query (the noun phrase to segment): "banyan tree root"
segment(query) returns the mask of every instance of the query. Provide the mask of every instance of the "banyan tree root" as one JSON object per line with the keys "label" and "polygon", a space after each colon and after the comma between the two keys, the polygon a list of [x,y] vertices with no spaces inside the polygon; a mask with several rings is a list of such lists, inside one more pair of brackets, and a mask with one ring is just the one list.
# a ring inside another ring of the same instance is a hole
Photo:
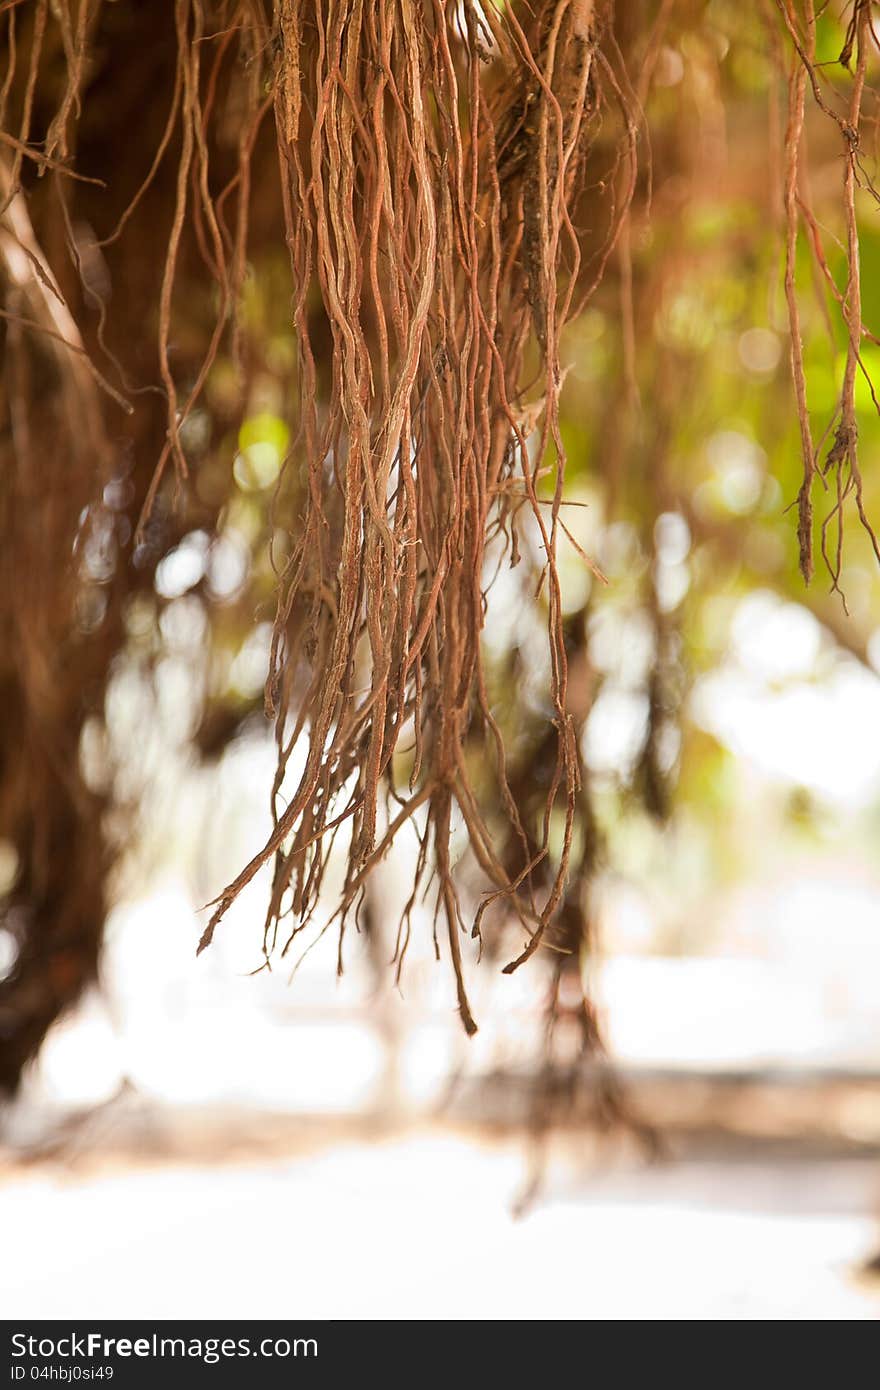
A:
{"label": "banyan tree root", "polygon": [[[466,994],[460,944],[465,923],[450,865],[450,825],[454,811],[464,818],[473,851],[494,892],[512,895],[529,868],[528,839],[507,783],[501,737],[489,705],[481,662],[484,560],[493,538],[510,535],[516,509],[530,509],[543,547],[556,768],[544,808],[542,840],[557,805],[565,815],[562,851],[541,901],[523,891],[513,899],[526,941],[511,970],[535,952],[561,902],[568,870],[579,774],[566,696],[567,670],[555,558],[565,459],[559,424],[559,334],[572,309],[581,254],[571,217],[583,175],[588,132],[599,101],[597,43],[602,27],[590,3],[556,0],[535,9],[432,3],[326,5],[286,0],[281,4],[274,103],[301,372],[300,431],[292,456],[307,482],[307,505],[281,578],[266,704],[276,720],[279,755],[273,832],[262,850],[222,894],[200,944],[206,946],[228,905],[269,858],[275,863],[265,942],[269,952],[287,918],[286,945],[308,923],[317,905],[331,837],[347,821],[349,840],[347,873],[337,915],[341,934],[371,869],[406,822],[415,822],[423,844],[414,891],[432,863],[464,1028],[476,1031]],[[524,856],[514,877],[500,860],[468,772],[464,741],[476,721],[482,728]],[[316,296],[331,336],[329,382],[312,340]],[[299,738],[309,742],[304,769],[293,791],[281,784]],[[549,455],[557,483],[550,497],[539,498],[539,472]],[[398,751],[413,748],[401,792]]]}
{"label": "banyan tree root", "polygon": [[[865,111],[871,93],[867,81],[869,59],[877,54],[878,40],[872,22],[872,0],[853,0],[838,65],[853,76],[846,100],[822,87],[823,70],[816,60],[818,9],[813,1],[775,0],[789,43],[788,117],[784,145],[785,291],[789,319],[791,368],[800,428],[803,476],[797,499],[800,570],[808,584],[814,571],[813,492],[817,478],[832,488],[832,504],[820,525],[820,549],[835,591],[845,600],[840,584],[843,565],[844,511],[853,501],[858,519],[868,536],[876,558],[880,561],[880,542],[866,513],[857,444],[856,385],[860,374],[865,379],[875,408],[880,410],[875,390],[862,356],[863,340],[876,341],[863,322],[857,196],[862,190],[877,204],[880,195],[865,164],[861,134],[876,124],[876,108]],[[819,443],[815,442],[809,413],[800,310],[795,282],[799,226],[802,217],[810,252],[839,309],[847,340],[844,366],[837,402]],[[845,227],[846,283],[841,289],[832,277],[823,245],[823,234],[813,214],[802,173],[808,87],[819,110],[838,130],[843,156],[842,203]],[[824,462],[819,456],[830,438]]]}

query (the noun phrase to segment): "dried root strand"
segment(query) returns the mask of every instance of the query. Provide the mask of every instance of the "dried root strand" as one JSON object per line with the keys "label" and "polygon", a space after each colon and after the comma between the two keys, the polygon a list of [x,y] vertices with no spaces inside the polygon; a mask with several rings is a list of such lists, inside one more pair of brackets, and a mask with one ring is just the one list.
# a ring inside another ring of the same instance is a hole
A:
{"label": "dried root strand", "polygon": [[[843,562],[844,510],[848,497],[854,498],[857,515],[880,562],[880,544],[865,509],[859,460],[855,388],[859,371],[866,377],[875,407],[879,405],[860,353],[862,336],[872,337],[862,322],[860,254],[856,199],[858,189],[866,188],[877,201],[877,192],[861,164],[860,150],[869,48],[877,42],[871,22],[870,0],[853,0],[839,65],[848,70],[855,58],[850,94],[845,116],[824,95],[816,62],[816,14],[813,0],[803,0],[801,22],[795,0],[775,0],[793,50],[788,90],[788,122],[785,140],[784,202],[786,225],[785,292],[789,319],[791,362],[803,456],[803,480],[797,497],[799,558],[803,577],[808,583],[813,573],[813,485],[816,477],[833,479],[834,504],[821,523],[821,551],[835,591],[843,596],[840,584]],[[832,434],[832,442],[820,469],[809,414],[799,306],[795,283],[795,268],[800,214],[805,218],[813,260],[838,304],[847,336],[846,358],[837,407],[823,437]],[[842,196],[847,274],[845,290],[839,291],[827,266],[819,229],[800,186],[808,84],[818,109],[837,125],[843,145],[844,172]]]}

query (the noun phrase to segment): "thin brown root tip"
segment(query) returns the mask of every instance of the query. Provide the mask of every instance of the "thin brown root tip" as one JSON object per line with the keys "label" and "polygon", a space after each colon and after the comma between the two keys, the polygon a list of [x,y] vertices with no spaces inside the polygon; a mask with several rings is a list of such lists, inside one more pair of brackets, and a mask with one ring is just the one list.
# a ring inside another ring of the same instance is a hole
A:
{"label": "thin brown root tip", "polygon": [[214,932],[214,923],[210,923],[203,933],[198,944],[196,952],[197,957],[212,943]]}
{"label": "thin brown root tip", "polygon": [[799,570],[805,584],[809,584],[814,572],[813,554],[810,534],[811,520],[808,520],[804,525],[803,520],[800,527],[799,562]]}
{"label": "thin brown root tip", "polygon": [[478,1026],[470,1014],[466,1014],[460,1010],[463,1025],[466,1033],[470,1037],[474,1036],[478,1031]]}
{"label": "thin brown root tip", "polygon": [[503,967],[502,974],[512,974],[534,954],[540,944],[544,931],[540,931],[528,944],[518,957]]}

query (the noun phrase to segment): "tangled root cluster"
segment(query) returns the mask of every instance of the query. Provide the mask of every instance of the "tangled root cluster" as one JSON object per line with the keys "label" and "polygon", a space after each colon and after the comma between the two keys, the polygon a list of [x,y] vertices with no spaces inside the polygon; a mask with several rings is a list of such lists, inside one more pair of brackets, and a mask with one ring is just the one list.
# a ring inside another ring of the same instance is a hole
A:
{"label": "tangled root cluster", "polygon": [[[560,865],[544,901],[517,900],[530,940],[515,966],[534,952],[559,903],[566,877],[578,767],[566,697],[566,665],[555,557],[564,462],[558,415],[560,329],[570,313],[578,279],[579,245],[572,223],[590,117],[595,111],[596,36],[591,5],[566,1],[542,6],[525,30],[515,10],[429,4],[316,6],[295,0],[280,7],[275,105],[301,367],[300,434],[292,456],[309,483],[304,521],[282,574],[267,699],[278,728],[279,788],[293,748],[305,730],[309,749],[304,770],[265,847],[224,892],[202,942],[206,945],[222,912],[270,854],[276,858],[268,921],[273,929],[289,913],[297,931],[315,908],[331,835],[350,821],[348,867],[338,915],[343,924],[371,868],[418,809],[423,847],[413,893],[432,858],[464,1025],[474,1031],[460,961],[462,917],[448,857],[453,803],[464,818],[475,855],[496,890],[512,889],[469,780],[464,739],[477,720],[496,759],[508,814],[515,826],[520,815],[507,787],[502,739],[488,702],[480,652],[486,548],[521,505],[532,509],[547,554],[546,583],[557,767],[546,816],[560,798],[569,808]],[[330,326],[331,371],[325,394],[310,334],[309,296],[318,293]],[[396,792],[393,758],[405,740],[414,747],[406,796]],[[546,509],[538,496],[538,473],[550,449],[558,485]],[[386,789],[394,806],[386,825],[377,810]],[[530,418],[525,391],[542,397]],[[520,826],[525,871],[529,861],[526,833]]]}

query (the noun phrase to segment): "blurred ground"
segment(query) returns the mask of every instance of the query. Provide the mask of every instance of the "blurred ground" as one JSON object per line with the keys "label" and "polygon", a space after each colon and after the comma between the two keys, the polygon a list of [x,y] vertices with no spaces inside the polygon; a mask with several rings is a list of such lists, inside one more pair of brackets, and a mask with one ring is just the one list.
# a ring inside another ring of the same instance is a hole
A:
{"label": "blurred ground", "polygon": [[174,1110],[128,1095],[60,1134],[63,1145],[0,1153],[0,1220],[6,1258],[0,1260],[0,1303],[7,1318],[238,1317],[581,1319],[873,1319],[880,1315],[880,1285],[862,1271],[880,1244],[880,1147],[813,1135],[794,1139],[682,1128],[667,1135],[666,1156],[652,1165],[621,1140],[600,1142],[576,1130],[557,1135],[550,1147],[543,1189],[523,1217],[513,1215],[528,1174],[529,1141],[522,1129],[436,1124],[383,1128],[372,1122],[222,1110]]}
{"label": "blurred ground", "polygon": [[[615,1056],[635,1109],[661,1136],[660,1160],[619,1135],[599,1138],[587,1104],[571,1112],[548,1146],[542,1184],[522,1217],[515,1214],[536,1170],[529,1125],[535,1089],[550,1079],[539,1065],[541,1016],[520,978],[475,971],[481,1031],[470,1044],[463,1039],[442,972],[418,961],[407,980],[406,1000],[373,985],[358,958],[340,983],[317,950],[290,987],[285,975],[246,976],[249,936],[230,933],[197,962],[192,951],[192,910],[178,893],[144,906],[111,933],[101,988],[55,1028],[15,1110],[0,1123],[0,1306],[5,1317],[765,1319],[874,1319],[880,1316],[880,1285],[863,1268],[880,1250],[880,1076],[876,996],[875,897],[865,890],[864,921],[847,907],[850,938],[859,922],[862,948],[792,950],[789,955],[713,958],[617,956],[596,981]],[[779,932],[805,917],[777,906],[761,917]]]}

